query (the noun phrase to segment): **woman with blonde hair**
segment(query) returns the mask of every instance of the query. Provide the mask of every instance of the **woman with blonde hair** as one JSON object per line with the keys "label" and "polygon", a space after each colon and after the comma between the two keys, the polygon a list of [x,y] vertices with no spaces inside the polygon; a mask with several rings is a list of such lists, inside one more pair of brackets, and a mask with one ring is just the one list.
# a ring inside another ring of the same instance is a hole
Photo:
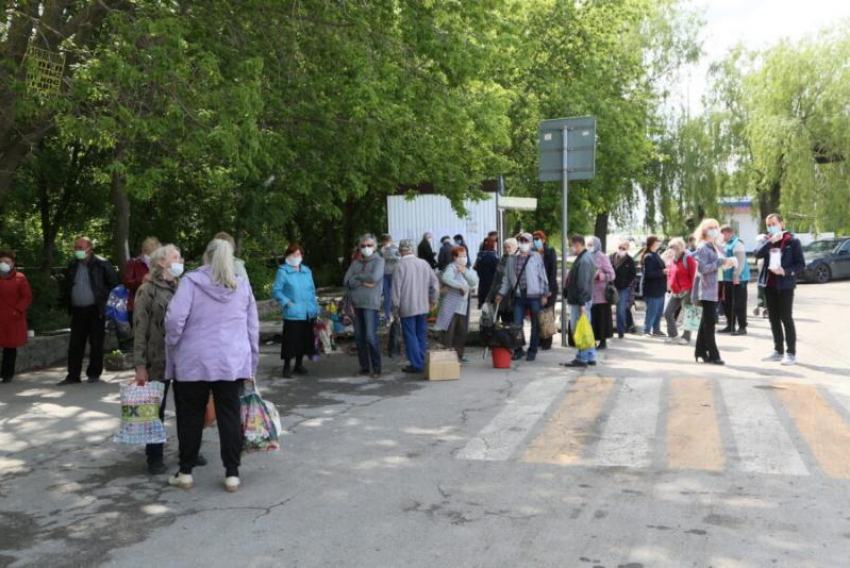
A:
{"label": "woman with blonde hair", "polygon": [[204,265],[184,277],[168,308],[165,320],[167,358],[166,379],[175,380],[174,387],[180,460],[180,471],[168,481],[170,485],[188,489],[193,486],[192,470],[196,463],[202,437],[205,410],[211,392],[214,400],[221,450],[221,457],[225,470],[224,488],[229,491],[236,491],[240,484],[238,471],[242,446],[242,433],[239,403],[239,381],[254,379],[259,361],[259,324],[255,299],[245,280],[235,274],[233,249],[229,242],[214,238],[209,244],[204,255]]}
{"label": "woman with blonde hair", "polygon": [[699,284],[694,290],[696,296],[694,300],[702,306],[702,316],[696,342],[695,360],[722,366],[724,362],[720,357],[715,338],[716,311],[718,299],[718,270],[721,266],[727,268],[734,265],[733,261],[724,257],[716,243],[720,233],[718,220],[709,218],[703,220],[693,234],[698,244],[697,249],[693,256],[697,262],[697,273],[699,277]]}

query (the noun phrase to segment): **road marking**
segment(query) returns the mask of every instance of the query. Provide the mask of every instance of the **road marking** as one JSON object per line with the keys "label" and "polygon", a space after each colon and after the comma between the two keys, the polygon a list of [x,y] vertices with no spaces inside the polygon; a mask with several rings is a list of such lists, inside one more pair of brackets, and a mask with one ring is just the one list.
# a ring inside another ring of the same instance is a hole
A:
{"label": "road marking", "polygon": [[798,384],[784,383],[781,390],[777,390],[777,395],[795,423],[801,435],[811,450],[825,474],[837,478],[850,478],[850,427],[841,416],[820,394],[815,386]]}
{"label": "road marking", "polygon": [[670,383],[670,397],[667,430],[667,463],[670,468],[681,469],[722,470],[725,462],[716,413],[713,382],[708,379],[673,379]]}
{"label": "road marking", "polygon": [[663,382],[662,378],[627,378],[618,392],[614,407],[609,417],[601,440],[591,461],[592,465],[609,466],[648,467],[652,465],[653,446],[656,440],[657,426]]}
{"label": "road marking", "polygon": [[567,465],[579,462],[590,438],[594,433],[594,426],[614,384],[614,380],[610,378],[580,377],[576,381],[563,402],[537,437],[529,446],[522,459],[527,462]]}
{"label": "road marking", "polygon": [[739,467],[742,471],[771,474],[798,475],[810,474],[770,401],[768,390],[754,388],[752,383],[726,381],[720,385],[728,416],[740,459]]}
{"label": "road marking", "polygon": [[537,379],[529,384],[513,399],[509,399],[505,408],[466,445],[456,456],[461,459],[476,460],[491,460],[502,461],[510,458],[554,400],[568,386],[567,377],[560,375]]}

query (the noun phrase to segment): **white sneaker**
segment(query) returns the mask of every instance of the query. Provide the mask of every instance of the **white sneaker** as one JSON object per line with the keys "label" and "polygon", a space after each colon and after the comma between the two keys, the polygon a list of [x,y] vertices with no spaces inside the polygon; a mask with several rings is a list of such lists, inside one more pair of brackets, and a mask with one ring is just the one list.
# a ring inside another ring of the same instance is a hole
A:
{"label": "white sneaker", "polygon": [[792,354],[786,353],[781,362],[781,365],[788,366],[796,365],[797,361],[796,356]]}
{"label": "white sneaker", "polygon": [[169,477],[168,482],[169,486],[177,487],[188,490],[192,488],[194,484],[192,475],[190,474],[177,473],[173,476]]}
{"label": "white sneaker", "polygon": [[669,337],[665,339],[665,344],[672,344],[677,343],[678,337]]}
{"label": "white sneaker", "polygon": [[690,344],[690,339],[686,339],[685,337],[681,337],[677,339],[676,344],[685,346]]}
{"label": "white sneaker", "polygon": [[762,361],[769,362],[776,362],[783,361],[783,355],[777,351],[773,351],[772,354],[762,359]]}
{"label": "white sneaker", "polygon": [[224,484],[224,488],[229,492],[236,492],[239,487],[240,483],[240,478],[235,476],[225,477]]}

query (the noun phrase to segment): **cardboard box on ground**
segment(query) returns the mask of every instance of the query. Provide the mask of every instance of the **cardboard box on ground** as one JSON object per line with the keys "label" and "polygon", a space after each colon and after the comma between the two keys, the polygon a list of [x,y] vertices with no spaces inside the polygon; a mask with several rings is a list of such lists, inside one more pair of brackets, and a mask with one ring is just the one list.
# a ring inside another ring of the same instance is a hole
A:
{"label": "cardboard box on ground", "polygon": [[452,350],[432,350],[427,353],[425,375],[427,380],[434,381],[459,380],[460,376],[460,364],[458,360],[456,352]]}

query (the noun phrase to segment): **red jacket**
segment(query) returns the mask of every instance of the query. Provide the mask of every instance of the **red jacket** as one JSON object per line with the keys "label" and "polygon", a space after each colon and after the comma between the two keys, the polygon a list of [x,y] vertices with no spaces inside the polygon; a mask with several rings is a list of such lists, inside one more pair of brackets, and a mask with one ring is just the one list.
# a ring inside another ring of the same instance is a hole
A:
{"label": "red jacket", "polygon": [[26,277],[21,273],[13,270],[7,278],[0,277],[0,348],[18,348],[24,346],[27,342],[27,329],[26,312],[32,301],[32,293]]}
{"label": "red jacket", "polygon": [[690,254],[686,253],[669,267],[668,272],[668,282],[671,292],[675,294],[679,294],[692,290],[696,272],[696,261]]}
{"label": "red jacket", "polygon": [[148,274],[149,268],[141,258],[133,258],[127,262],[122,273],[122,283],[129,292],[127,307],[128,312],[134,311],[134,302],[136,293],[138,289],[144,281],[144,277]]}

